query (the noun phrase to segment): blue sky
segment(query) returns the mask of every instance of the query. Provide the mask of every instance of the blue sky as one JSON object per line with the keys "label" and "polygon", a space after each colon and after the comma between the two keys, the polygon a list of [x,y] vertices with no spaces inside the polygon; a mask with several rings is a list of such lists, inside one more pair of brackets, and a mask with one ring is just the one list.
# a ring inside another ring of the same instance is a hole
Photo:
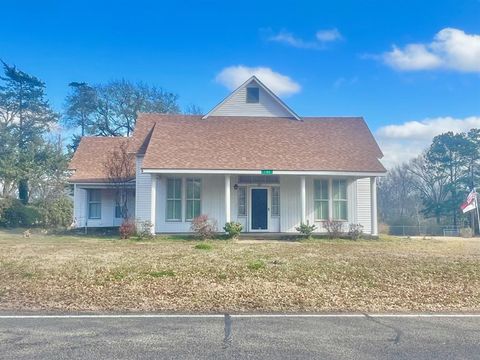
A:
{"label": "blue sky", "polygon": [[75,1],[1,1],[2,17],[0,24],[0,58],[44,80],[47,84],[48,98],[59,111],[71,80],[98,83],[120,78],[151,83],[179,94],[182,106],[193,103],[207,111],[229,93],[227,85],[233,86],[244,73],[259,71],[272,79],[266,84],[279,89],[281,97],[300,115],[309,116],[362,115],[379,140],[389,163],[418,153],[432,135],[445,130],[459,130],[480,125],[480,0],[449,1],[233,1]]}

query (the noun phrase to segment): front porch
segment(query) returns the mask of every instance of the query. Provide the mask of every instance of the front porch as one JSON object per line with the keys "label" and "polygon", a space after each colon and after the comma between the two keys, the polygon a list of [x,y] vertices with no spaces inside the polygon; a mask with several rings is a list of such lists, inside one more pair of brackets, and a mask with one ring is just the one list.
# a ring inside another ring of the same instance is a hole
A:
{"label": "front porch", "polygon": [[[123,220],[123,216],[121,206],[118,200],[119,192],[115,185],[107,183],[100,184],[98,183],[93,184],[85,183],[74,183],[74,221],[75,227],[86,227],[99,228],[116,227],[120,226]],[[135,184],[133,183],[124,189],[127,197],[126,205],[127,217],[135,218]]]}
{"label": "front porch", "polygon": [[244,233],[254,235],[273,234],[297,234],[296,227],[301,223],[317,224],[317,232],[321,233],[325,231],[322,225],[325,220],[332,219],[344,221],[346,231],[350,223],[361,224],[365,234],[377,236],[376,199],[376,177],[346,174],[333,175],[298,174],[261,175],[257,172],[253,174],[228,174],[165,172],[143,172],[137,175],[136,213],[139,220],[148,220],[152,222],[156,233],[189,233],[192,219],[203,213],[217,223],[217,227],[220,232],[226,222],[236,221],[242,224]]}

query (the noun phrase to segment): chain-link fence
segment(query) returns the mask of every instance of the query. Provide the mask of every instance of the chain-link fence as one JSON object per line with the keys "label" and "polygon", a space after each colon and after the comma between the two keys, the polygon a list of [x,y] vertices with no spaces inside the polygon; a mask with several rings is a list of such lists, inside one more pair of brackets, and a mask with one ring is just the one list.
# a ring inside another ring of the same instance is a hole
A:
{"label": "chain-link fence", "polygon": [[397,225],[388,227],[388,232],[390,235],[405,236],[460,236],[463,228],[458,226],[432,225],[419,225],[415,226],[409,225]]}

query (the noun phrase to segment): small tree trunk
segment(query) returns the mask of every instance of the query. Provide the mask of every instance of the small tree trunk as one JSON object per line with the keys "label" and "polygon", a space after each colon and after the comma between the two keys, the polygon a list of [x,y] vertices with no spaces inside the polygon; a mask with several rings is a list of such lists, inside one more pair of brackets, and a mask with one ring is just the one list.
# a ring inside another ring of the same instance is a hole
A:
{"label": "small tree trunk", "polygon": [[24,204],[27,204],[29,200],[29,192],[28,181],[27,179],[23,179],[19,181],[18,187],[19,197],[20,201]]}

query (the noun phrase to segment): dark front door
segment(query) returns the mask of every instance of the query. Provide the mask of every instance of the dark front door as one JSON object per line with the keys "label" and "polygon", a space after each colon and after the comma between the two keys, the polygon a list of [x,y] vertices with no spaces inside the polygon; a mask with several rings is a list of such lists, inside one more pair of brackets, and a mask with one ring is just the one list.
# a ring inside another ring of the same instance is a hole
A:
{"label": "dark front door", "polygon": [[252,222],[251,226],[252,230],[267,230],[268,228],[267,220],[268,216],[268,194],[267,189],[251,189],[251,206]]}

